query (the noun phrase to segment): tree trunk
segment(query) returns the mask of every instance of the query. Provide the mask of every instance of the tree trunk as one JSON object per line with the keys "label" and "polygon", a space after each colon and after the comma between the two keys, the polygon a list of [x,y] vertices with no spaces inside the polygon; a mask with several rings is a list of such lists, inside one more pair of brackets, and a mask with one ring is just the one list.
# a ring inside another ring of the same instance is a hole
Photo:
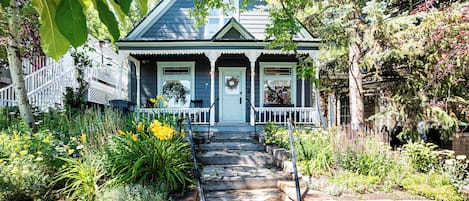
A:
{"label": "tree trunk", "polygon": [[351,125],[351,132],[363,131],[364,121],[364,106],[363,95],[362,80],[362,76],[359,65],[359,61],[362,55],[359,44],[359,35],[356,30],[353,30],[354,33],[351,34],[351,41],[349,45],[349,72],[348,70],[349,78],[349,101],[350,105]]}
{"label": "tree trunk", "polygon": [[10,3],[8,23],[7,52],[10,71],[12,81],[15,92],[16,101],[22,118],[27,124],[32,129],[34,125],[34,120],[32,112],[27,95],[23,74],[22,65],[20,60],[19,37],[20,36],[19,7],[18,2],[11,0]]}

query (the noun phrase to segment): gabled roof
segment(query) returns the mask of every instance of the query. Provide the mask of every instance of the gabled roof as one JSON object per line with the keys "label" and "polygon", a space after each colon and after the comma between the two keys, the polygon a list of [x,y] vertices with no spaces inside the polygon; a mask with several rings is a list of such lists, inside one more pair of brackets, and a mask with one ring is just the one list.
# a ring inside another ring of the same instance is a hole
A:
{"label": "gabled roof", "polygon": [[241,25],[237,21],[233,16],[213,37],[212,36],[212,40],[255,40],[255,37],[251,34]]}
{"label": "gabled roof", "polygon": [[[270,23],[269,14],[267,10],[265,1],[257,0],[250,1],[247,10],[241,12],[233,19],[228,22],[212,36],[207,35],[204,26],[200,27],[195,27],[195,19],[190,16],[190,12],[194,5],[194,0],[162,0],[125,38],[121,40],[122,42],[129,41],[182,41],[219,40],[230,36],[234,37],[237,34],[245,40],[254,40],[263,41],[266,35],[265,30],[266,25]],[[298,41],[316,41],[306,30],[302,30],[294,39]]]}

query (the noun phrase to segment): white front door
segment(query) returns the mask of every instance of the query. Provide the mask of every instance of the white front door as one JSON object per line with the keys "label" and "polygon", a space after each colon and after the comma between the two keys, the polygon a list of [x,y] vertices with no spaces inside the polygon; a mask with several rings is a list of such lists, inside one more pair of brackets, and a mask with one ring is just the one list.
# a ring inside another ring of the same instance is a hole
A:
{"label": "white front door", "polygon": [[242,67],[232,67],[228,68],[220,67],[219,70],[220,71],[219,76],[219,103],[220,107],[219,114],[219,122],[237,123],[241,122],[245,122],[245,112],[246,114],[245,105],[245,89],[246,87],[245,82],[245,78],[246,68]]}

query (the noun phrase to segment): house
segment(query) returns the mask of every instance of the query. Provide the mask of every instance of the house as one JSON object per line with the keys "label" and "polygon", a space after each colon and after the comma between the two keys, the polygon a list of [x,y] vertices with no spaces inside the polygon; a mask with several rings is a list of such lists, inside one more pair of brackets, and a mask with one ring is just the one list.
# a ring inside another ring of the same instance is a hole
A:
{"label": "house", "polygon": [[[58,61],[45,57],[38,57],[27,59],[22,59],[23,70],[25,85],[30,103],[33,107],[45,112],[50,108],[63,108],[63,100],[66,87],[78,87],[75,62],[72,56],[72,51],[69,51]],[[127,99],[127,75],[127,65],[122,65],[123,60],[114,50],[95,38],[89,36],[87,46],[80,47],[77,51],[82,53],[88,58],[90,65],[84,69],[84,78],[87,83],[87,89],[85,92],[86,101],[91,104],[107,105],[111,99]],[[14,106],[16,105],[14,86],[10,82],[0,89],[0,108]],[[1,75],[5,74],[9,74],[9,71],[4,71],[0,69],[0,81],[3,80]]]}
{"label": "house", "polygon": [[[193,117],[194,123],[203,124],[244,123],[248,122],[252,125],[270,122],[285,123],[289,118],[298,123],[311,124],[317,122],[318,118],[312,96],[314,90],[312,82],[297,77],[297,59],[293,53],[283,51],[279,48],[269,49],[265,47],[269,42],[266,38],[265,28],[270,22],[266,3],[259,1],[251,2],[246,10],[239,11],[240,0],[234,0],[235,10],[226,15],[219,9],[210,10],[206,25],[197,27],[190,13],[194,6],[193,0],[162,0],[127,36],[116,43],[121,54],[126,55],[130,63],[129,72],[129,99],[136,104],[139,112],[148,115],[167,113]],[[298,54],[308,55],[315,59],[318,55],[319,41],[304,29],[294,39],[298,45]],[[148,99],[162,95],[170,97],[166,108],[146,108]]]}

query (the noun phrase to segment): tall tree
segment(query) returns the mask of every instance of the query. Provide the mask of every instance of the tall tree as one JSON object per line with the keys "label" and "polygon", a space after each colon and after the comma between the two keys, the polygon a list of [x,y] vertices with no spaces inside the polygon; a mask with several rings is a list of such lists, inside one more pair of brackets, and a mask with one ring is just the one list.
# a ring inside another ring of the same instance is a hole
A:
{"label": "tall tree", "polygon": [[10,0],[9,2],[2,1],[3,8],[7,8],[7,15],[8,20],[7,25],[7,54],[11,75],[12,80],[16,95],[16,98],[22,119],[31,127],[35,126],[34,125],[34,119],[26,92],[21,61],[20,58],[20,43],[19,45],[20,37],[20,9],[21,3],[14,0]]}

